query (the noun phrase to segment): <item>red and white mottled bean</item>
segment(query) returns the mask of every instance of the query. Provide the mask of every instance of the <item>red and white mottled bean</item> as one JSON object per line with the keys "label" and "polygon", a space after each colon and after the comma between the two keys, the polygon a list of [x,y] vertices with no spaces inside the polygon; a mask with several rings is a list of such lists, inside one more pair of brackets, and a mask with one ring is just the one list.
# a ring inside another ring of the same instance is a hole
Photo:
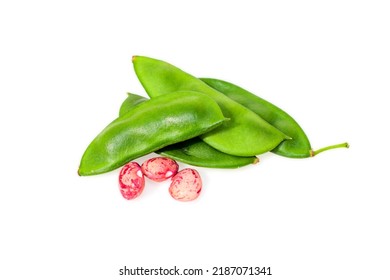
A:
{"label": "red and white mottled bean", "polygon": [[125,165],[124,165],[120,172],[119,177],[119,188],[121,193],[124,198],[130,200],[135,198],[139,196],[142,192],[144,188],[145,184],[145,179],[141,167],[137,162],[131,162]]}
{"label": "red and white mottled bean", "polygon": [[143,174],[150,179],[154,181],[159,182],[163,181],[175,175],[178,171],[179,167],[176,161],[173,160],[169,158],[163,157],[156,157],[148,160],[143,163],[141,167],[142,169]]}
{"label": "red and white mottled bean", "polygon": [[172,179],[171,186],[170,184],[169,191],[170,195],[175,199],[179,201],[191,201],[197,198],[200,194],[202,187],[202,182],[201,178],[199,174],[196,170],[190,168],[186,168],[177,173]]}

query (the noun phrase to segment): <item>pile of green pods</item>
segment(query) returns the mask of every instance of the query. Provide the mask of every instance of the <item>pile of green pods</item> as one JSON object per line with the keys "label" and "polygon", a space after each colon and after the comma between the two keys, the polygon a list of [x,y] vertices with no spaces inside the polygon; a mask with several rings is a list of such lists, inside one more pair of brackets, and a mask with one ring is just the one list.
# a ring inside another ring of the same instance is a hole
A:
{"label": "pile of green pods", "polygon": [[150,99],[130,93],[120,107],[119,116],[104,128],[88,146],[82,157],[78,172],[80,176],[94,175],[112,171],[135,159],[153,152],[190,165],[214,168],[236,168],[259,162],[258,155],[268,152],[272,152],[278,155],[291,158],[303,158],[312,157],[321,152],[335,148],[348,147],[348,143],[333,145],[314,151],[304,131],[292,117],[280,108],[240,87],[225,81],[209,78],[197,78],[164,61],[142,56],[133,56],[134,71]]}

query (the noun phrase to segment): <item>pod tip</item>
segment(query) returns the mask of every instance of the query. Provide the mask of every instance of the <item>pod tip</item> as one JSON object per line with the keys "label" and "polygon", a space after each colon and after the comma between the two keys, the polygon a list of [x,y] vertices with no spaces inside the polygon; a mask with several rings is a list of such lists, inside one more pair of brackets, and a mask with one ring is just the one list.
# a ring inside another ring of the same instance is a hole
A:
{"label": "pod tip", "polygon": [[253,164],[258,164],[260,161],[261,160],[257,157],[256,156],[253,162]]}
{"label": "pod tip", "polygon": [[134,62],[137,56],[138,55],[133,55],[132,58],[132,62]]}

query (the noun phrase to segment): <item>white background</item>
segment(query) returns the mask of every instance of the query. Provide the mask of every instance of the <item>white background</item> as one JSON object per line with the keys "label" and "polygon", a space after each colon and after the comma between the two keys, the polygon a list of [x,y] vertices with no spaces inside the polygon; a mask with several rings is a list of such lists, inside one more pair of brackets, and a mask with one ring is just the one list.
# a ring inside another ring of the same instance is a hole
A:
{"label": "white background", "polygon": [[[0,8],[0,118],[1,123],[0,154],[0,279],[163,279],[159,277],[119,277],[119,269],[124,266],[197,268],[210,269],[208,277],[164,277],[168,279],[259,279],[263,277],[210,277],[212,266],[271,266],[273,275],[262,279],[390,279],[389,180],[389,78],[390,72],[389,7],[382,1],[142,1],[1,1]],[[94,177],[78,177],[77,170],[82,153],[96,134],[115,117],[128,91],[146,96],[133,71],[131,55],[143,55],[165,60],[196,76],[213,77],[228,80],[262,96],[292,114],[306,131],[314,148],[346,141],[350,142],[350,149],[333,150],[311,159],[293,160],[270,154],[262,155],[260,164],[235,170],[216,170],[197,168],[203,177],[204,187],[201,197],[192,203],[177,203],[168,194],[168,183],[153,184],[149,180],[142,196],[133,201],[123,200],[117,188],[117,171]]]}

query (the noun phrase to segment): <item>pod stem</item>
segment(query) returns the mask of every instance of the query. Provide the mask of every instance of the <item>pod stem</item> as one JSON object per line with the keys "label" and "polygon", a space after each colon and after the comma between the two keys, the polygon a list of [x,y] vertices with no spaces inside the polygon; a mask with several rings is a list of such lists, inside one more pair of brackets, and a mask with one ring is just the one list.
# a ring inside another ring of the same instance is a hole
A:
{"label": "pod stem", "polygon": [[325,147],[322,148],[314,151],[315,150],[310,150],[310,156],[313,157],[317,155],[322,152],[333,149],[340,148],[349,148],[349,144],[346,142],[344,143],[342,143]]}

